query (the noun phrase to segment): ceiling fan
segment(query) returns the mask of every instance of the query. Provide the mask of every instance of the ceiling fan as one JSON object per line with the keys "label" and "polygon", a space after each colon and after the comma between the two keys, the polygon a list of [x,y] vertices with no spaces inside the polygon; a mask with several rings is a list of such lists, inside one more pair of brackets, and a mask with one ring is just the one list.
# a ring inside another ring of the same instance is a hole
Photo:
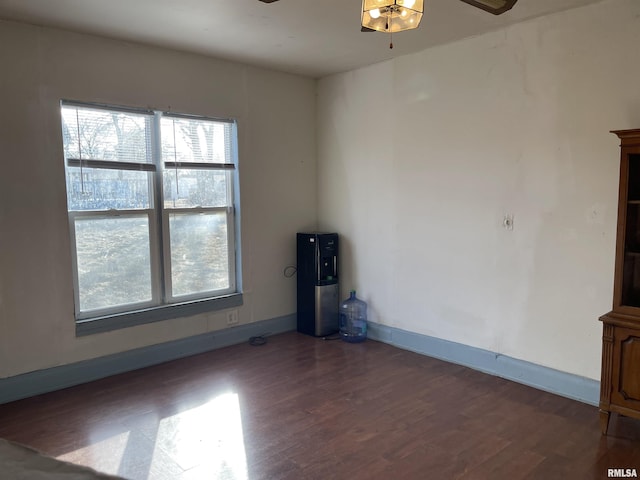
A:
{"label": "ceiling fan", "polygon": [[499,15],[511,9],[515,4],[518,0],[460,0],[466,3],[486,11],[495,15]]}
{"label": "ceiling fan", "polygon": [[[362,7],[361,32],[372,32],[376,31],[390,33],[417,28],[423,15],[424,7],[424,0],[363,0]],[[498,16],[511,9],[518,0],[460,0],[465,3]],[[273,3],[280,0],[258,0],[264,3]],[[393,41],[388,47],[393,48]]]}
{"label": "ceiling fan", "polygon": [[[468,4],[491,13],[495,15],[499,15],[511,9],[518,0],[459,0]],[[273,3],[280,0],[258,0],[264,3]],[[376,31],[374,30],[363,27],[363,31]]]}

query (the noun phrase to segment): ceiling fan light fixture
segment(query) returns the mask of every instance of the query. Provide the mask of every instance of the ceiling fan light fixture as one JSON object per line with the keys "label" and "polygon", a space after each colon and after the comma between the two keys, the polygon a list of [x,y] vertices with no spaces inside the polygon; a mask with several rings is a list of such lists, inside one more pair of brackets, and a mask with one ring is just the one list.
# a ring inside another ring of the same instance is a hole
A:
{"label": "ceiling fan light fixture", "polygon": [[460,0],[466,3],[491,13],[495,15],[499,15],[511,9],[515,4],[518,0]]}
{"label": "ceiling fan light fixture", "polygon": [[424,7],[424,0],[363,0],[361,24],[363,28],[384,32],[393,33],[416,28],[418,27],[422,18]]}

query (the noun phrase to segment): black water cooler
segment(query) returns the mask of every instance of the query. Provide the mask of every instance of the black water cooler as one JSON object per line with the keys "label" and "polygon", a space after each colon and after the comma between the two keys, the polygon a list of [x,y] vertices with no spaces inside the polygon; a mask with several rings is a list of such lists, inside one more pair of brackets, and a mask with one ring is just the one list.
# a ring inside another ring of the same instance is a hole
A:
{"label": "black water cooler", "polygon": [[302,333],[315,336],[325,336],[337,332],[339,328],[339,308],[338,259],[338,235],[334,233],[297,233],[297,330]]}

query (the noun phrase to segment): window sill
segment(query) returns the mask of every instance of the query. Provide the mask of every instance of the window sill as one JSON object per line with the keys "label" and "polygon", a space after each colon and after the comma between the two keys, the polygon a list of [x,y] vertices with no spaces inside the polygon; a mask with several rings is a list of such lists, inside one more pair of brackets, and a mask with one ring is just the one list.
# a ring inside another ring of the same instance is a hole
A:
{"label": "window sill", "polygon": [[152,308],[76,321],[76,337],[91,335],[139,325],[194,315],[201,313],[226,309],[241,306],[243,302],[242,293],[236,293],[219,297],[156,307]]}

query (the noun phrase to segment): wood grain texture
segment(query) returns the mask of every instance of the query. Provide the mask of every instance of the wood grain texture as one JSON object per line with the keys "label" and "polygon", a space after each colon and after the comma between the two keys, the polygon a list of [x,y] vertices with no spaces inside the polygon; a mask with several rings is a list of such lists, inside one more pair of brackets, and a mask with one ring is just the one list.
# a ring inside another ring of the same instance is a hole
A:
{"label": "wood grain texture", "polygon": [[636,468],[640,473],[640,421],[613,414],[607,436],[601,436],[597,408],[465,368],[368,340],[361,344],[325,341],[293,332],[271,337],[265,346],[238,345],[0,406],[0,436],[27,445],[57,457],[131,479],[177,480],[222,478],[277,479],[502,479],[607,478],[607,468]]}

